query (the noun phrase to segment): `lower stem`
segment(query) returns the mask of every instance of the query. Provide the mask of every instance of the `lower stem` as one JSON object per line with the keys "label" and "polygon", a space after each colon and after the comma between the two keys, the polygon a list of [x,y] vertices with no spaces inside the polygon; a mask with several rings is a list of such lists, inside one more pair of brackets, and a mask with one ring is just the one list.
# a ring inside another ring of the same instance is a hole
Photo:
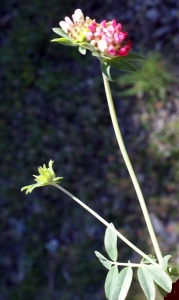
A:
{"label": "lower stem", "polygon": [[95,212],[81,201],[69,192],[59,185],[55,183],[51,183],[51,184],[62,191],[74,200],[89,212],[94,216],[106,226],[110,228],[111,230],[112,231],[122,240],[130,247],[143,257],[153,265],[158,266],[158,264],[149,257],[143,252],[134,245],[120,233],[104,219]]}
{"label": "lower stem", "polygon": [[102,73],[104,84],[107,99],[112,122],[116,136],[122,155],[129,173],[132,181],[140,203],[141,207],[151,239],[159,262],[160,266],[162,266],[162,254],[155,234],[150,218],[145,202],[145,201],[136,176],[127,153],[123,140],[118,123],[114,106],[111,92],[109,82],[106,76]]}

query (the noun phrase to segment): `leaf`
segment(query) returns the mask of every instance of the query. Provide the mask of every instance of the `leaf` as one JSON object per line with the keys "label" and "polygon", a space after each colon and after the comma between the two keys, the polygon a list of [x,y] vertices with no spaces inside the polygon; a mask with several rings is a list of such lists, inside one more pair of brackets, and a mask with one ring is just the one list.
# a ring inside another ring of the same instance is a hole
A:
{"label": "leaf", "polygon": [[130,53],[126,56],[121,57],[125,60],[134,61],[143,61],[147,59],[145,58],[144,57],[134,53]]}
{"label": "leaf", "polygon": [[140,284],[148,300],[154,300],[156,292],[154,282],[152,278],[148,272],[146,267],[141,267],[139,268],[137,273],[139,281]]}
{"label": "leaf", "polygon": [[165,255],[167,256],[163,257],[162,263],[162,267],[164,271],[167,270],[168,264],[169,259],[173,256],[170,255]]}
{"label": "leaf", "polygon": [[111,265],[112,265],[104,256],[97,251],[95,251],[95,254],[100,261],[106,268],[110,270],[111,269]]}
{"label": "leaf", "polygon": [[153,266],[149,266],[147,270],[155,282],[160,286],[166,291],[169,293],[170,291],[171,293],[172,287],[172,282],[170,278],[165,272],[165,271],[158,267]]}
{"label": "leaf", "polygon": [[109,271],[107,275],[104,288],[105,288],[105,294],[108,300],[109,298],[110,300],[110,294],[111,296],[113,286],[118,275],[118,270],[117,266],[113,266]]}
{"label": "leaf", "polygon": [[81,54],[84,55],[86,54],[86,49],[84,48],[79,46],[79,48],[78,49]]}
{"label": "leaf", "polygon": [[104,62],[108,62],[106,63],[118,69],[119,70],[131,72],[136,72],[137,70],[138,69],[129,62],[130,61],[120,59],[120,56],[119,58],[115,58],[109,59],[104,60]]}
{"label": "leaf", "polygon": [[111,78],[110,71],[110,64],[109,66],[107,62],[102,62],[101,64],[101,68],[102,72],[107,78],[108,80],[113,81],[115,81]]}
{"label": "leaf", "polygon": [[111,295],[110,300],[124,300],[126,297],[131,284],[133,273],[132,268],[130,267],[126,267],[121,271],[117,277],[117,278],[114,284]]}
{"label": "leaf", "polygon": [[76,46],[74,47],[79,46],[77,44],[73,42],[69,39],[65,38],[57,38],[50,41],[53,42],[57,42],[62,44],[66,46],[74,46],[72,47]]}
{"label": "leaf", "polygon": [[[108,226],[105,233],[104,242],[105,248],[110,258],[114,261],[118,260],[117,259],[118,254],[117,247],[117,236]],[[114,225],[111,223],[109,224],[115,229]]]}
{"label": "leaf", "polygon": [[69,38],[68,34],[64,32],[61,28],[52,28],[53,31],[59,35],[65,38]]}
{"label": "leaf", "polygon": [[78,44],[81,45],[79,46],[85,48],[93,52],[94,51],[97,49],[92,45],[91,44],[82,42],[83,43]]}
{"label": "leaf", "polygon": [[162,288],[157,284],[156,285],[160,293],[163,297],[166,297],[168,293]]}

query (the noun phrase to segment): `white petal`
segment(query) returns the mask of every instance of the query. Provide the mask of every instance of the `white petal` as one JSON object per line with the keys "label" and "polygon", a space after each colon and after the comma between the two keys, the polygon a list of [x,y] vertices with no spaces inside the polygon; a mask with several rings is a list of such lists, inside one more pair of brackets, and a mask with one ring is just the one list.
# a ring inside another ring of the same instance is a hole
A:
{"label": "white petal", "polygon": [[98,49],[102,52],[104,52],[107,48],[107,42],[105,40],[102,40],[98,41]]}
{"label": "white petal", "polygon": [[60,21],[59,24],[64,31],[65,32],[67,33],[68,31],[68,29],[70,29],[69,23],[68,25],[65,21]]}
{"label": "white petal", "polygon": [[65,19],[66,23],[73,26],[74,25],[70,18],[69,17],[65,17]]}
{"label": "white petal", "polygon": [[73,17],[74,22],[84,22],[84,16],[81,10],[82,9],[77,9],[72,17]]}

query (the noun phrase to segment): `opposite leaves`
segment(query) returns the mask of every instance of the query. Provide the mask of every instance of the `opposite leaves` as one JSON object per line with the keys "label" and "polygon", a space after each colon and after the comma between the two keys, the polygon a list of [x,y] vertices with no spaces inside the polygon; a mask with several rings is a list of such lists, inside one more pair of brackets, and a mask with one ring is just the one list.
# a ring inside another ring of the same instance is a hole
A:
{"label": "opposite leaves", "polygon": [[121,271],[117,277],[112,289],[109,300],[124,300],[126,297],[130,287],[133,275],[133,272],[131,267],[126,267]]}

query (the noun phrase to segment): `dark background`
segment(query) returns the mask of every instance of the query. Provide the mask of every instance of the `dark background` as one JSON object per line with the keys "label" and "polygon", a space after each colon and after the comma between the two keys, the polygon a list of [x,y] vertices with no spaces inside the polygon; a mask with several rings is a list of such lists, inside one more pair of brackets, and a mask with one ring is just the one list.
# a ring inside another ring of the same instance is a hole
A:
{"label": "dark background", "polygon": [[[133,45],[133,51],[148,57],[147,63],[138,66],[140,71],[132,80],[136,85],[131,97],[120,96],[118,91],[125,91],[128,81],[122,73],[113,73],[117,81],[111,84],[116,109],[125,142],[146,199],[164,256],[169,253],[174,255],[173,263],[179,263],[179,199],[178,175],[179,171],[179,119],[178,78],[177,69],[178,59],[179,7],[176,0],[112,1],[77,1],[7,0],[0,4],[0,65],[0,80],[1,84],[0,103],[0,156],[1,162],[0,181],[1,185],[0,202],[0,300],[35,300],[40,298],[50,300],[86,300],[90,299],[101,300],[105,299],[103,288],[106,271],[94,255],[95,250],[105,253],[103,242],[105,227],[65,195],[51,186],[33,190],[32,194],[26,195],[20,192],[22,186],[33,183],[32,174],[37,174],[37,167],[46,163],[51,159],[55,161],[54,166],[57,176],[63,176],[62,186],[78,197],[110,222],[114,223],[116,228],[145,252],[154,254],[136,195],[120,154],[113,131],[104,92],[99,63],[90,53],[83,57],[76,49],[49,42],[56,36],[51,29],[67,16],[71,16],[76,8],[81,8],[84,13],[97,21],[116,19],[128,33]],[[123,242],[119,241],[119,261],[139,262],[141,258],[131,251]],[[134,284],[127,299],[136,300],[144,297],[139,287]],[[146,86],[143,93],[141,82]],[[162,74],[166,75],[164,80]],[[122,77],[124,82],[120,83]]]}

